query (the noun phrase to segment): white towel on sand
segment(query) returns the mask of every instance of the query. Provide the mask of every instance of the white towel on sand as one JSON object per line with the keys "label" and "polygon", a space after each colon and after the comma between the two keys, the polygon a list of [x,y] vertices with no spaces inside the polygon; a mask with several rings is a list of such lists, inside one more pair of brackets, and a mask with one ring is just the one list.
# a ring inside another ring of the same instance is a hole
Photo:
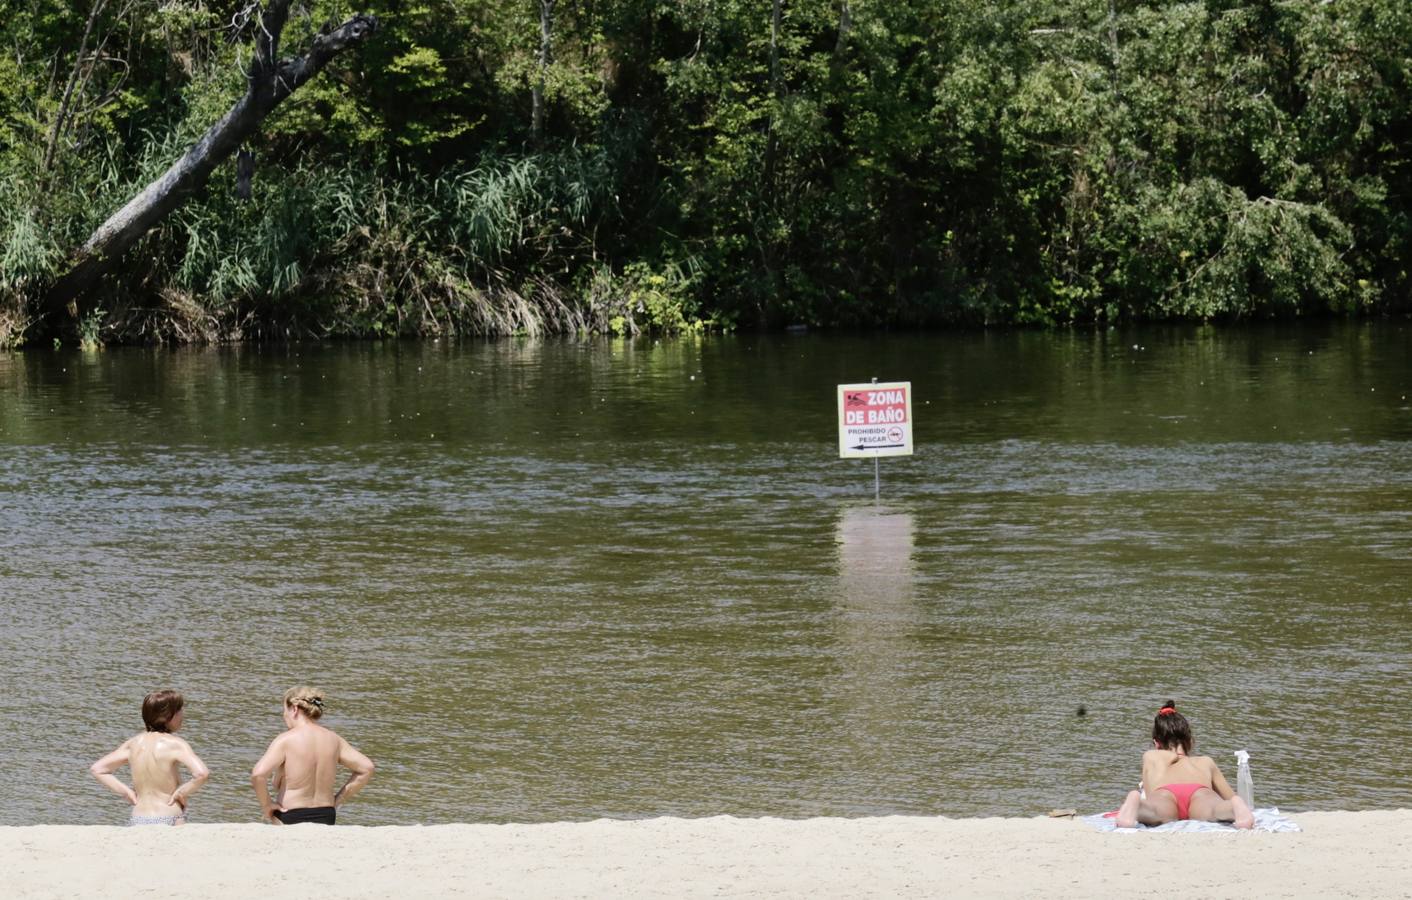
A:
{"label": "white towel on sand", "polygon": [[[1081,817],[1083,821],[1100,831],[1128,833],[1145,832],[1239,832],[1231,824],[1194,820],[1176,821],[1150,827],[1141,825],[1131,828],[1117,828],[1114,817],[1106,817],[1102,813]],[[1253,830],[1280,833],[1301,831],[1300,825],[1282,814],[1277,808],[1254,809],[1255,824]]]}

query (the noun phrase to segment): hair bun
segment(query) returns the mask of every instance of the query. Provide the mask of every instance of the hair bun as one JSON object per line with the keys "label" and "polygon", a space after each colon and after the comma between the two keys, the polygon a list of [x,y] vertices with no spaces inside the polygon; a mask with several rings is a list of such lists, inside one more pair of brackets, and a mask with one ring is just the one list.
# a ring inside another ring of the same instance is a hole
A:
{"label": "hair bun", "polygon": [[323,691],[315,687],[301,686],[292,688],[285,692],[284,701],[287,706],[293,706],[298,708],[311,718],[317,719],[322,715],[325,709],[326,699]]}

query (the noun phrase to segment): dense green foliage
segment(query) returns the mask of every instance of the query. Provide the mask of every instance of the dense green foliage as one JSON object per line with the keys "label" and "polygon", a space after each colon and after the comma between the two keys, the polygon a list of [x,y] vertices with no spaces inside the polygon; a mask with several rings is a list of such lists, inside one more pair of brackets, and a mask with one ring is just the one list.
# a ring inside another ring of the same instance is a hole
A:
{"label": "dense green foliage", "polygon": [[[292,97],[266,124],[257,146],[253,201],[235,199],[233,164],[132,252],[84,330],[103,339],[218,339],[242,335],[664,330],[801,323],[850,326],[977,322],[1057,323],[1155,317],[1223,317],[1408,310],[1412,219],[1412,7],[1403,0],[1136,1],[1126,0],[556,0],[547,65],[541,63],[541,0],[308,0],[293,18],[282,46],[295,53],[321,25],[363,10],[379,16],[383,30]],[[251,42],[242,0],[9,0],[0,39],[0,342],[45,331],[36,303],[90,231],[165,167],[238,97]],[[545,115],[536,134],[532,96],[539,90]],[[91,2],[103,4],[86,40]]]}

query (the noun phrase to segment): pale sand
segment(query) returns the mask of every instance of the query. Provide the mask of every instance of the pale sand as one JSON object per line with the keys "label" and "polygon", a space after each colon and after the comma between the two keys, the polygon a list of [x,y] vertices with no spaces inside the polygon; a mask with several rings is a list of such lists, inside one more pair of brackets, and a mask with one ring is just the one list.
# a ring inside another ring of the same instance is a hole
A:
{"label": "pale sand", "polygon": [[951,819],[907,817],[795,820],[718,818],[509,825],[462,825],[379,828],[200,824],[177,829],[58,826],[0,827],[0,893],[9,898],[177,896],[217,900],[266,896],[355,897],[664,897],[697,896],[882,897],[961,896],[1391,897],[1412,897],[1412,811],[1295,813],[1303,834],[1102,834],[1069,819]]}

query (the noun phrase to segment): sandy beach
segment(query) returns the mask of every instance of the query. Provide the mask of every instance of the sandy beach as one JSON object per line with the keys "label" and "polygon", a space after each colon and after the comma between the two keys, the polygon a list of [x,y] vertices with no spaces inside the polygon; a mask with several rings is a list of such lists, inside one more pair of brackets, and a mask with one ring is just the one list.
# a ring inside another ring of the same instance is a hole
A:
{"label": "sandy beach", "polygon": [[1212,897],[1412,897],[1412,810],[1367,812],[1310,812],[1292,816],[1305,830],[1297,834],[1104,834],[1072,819],[954,819],[907,817],[805,820],[717,818],[505,825],[279,828],[253,824],[134,829],[94,826],[0,827],[0,863],[6,897],[123,897],[154,893],[219,900],[288,892],[299,881],[314,895],[336,897],[471,896],[484,897],[870,896],[1081,897],[1157,894]]}

